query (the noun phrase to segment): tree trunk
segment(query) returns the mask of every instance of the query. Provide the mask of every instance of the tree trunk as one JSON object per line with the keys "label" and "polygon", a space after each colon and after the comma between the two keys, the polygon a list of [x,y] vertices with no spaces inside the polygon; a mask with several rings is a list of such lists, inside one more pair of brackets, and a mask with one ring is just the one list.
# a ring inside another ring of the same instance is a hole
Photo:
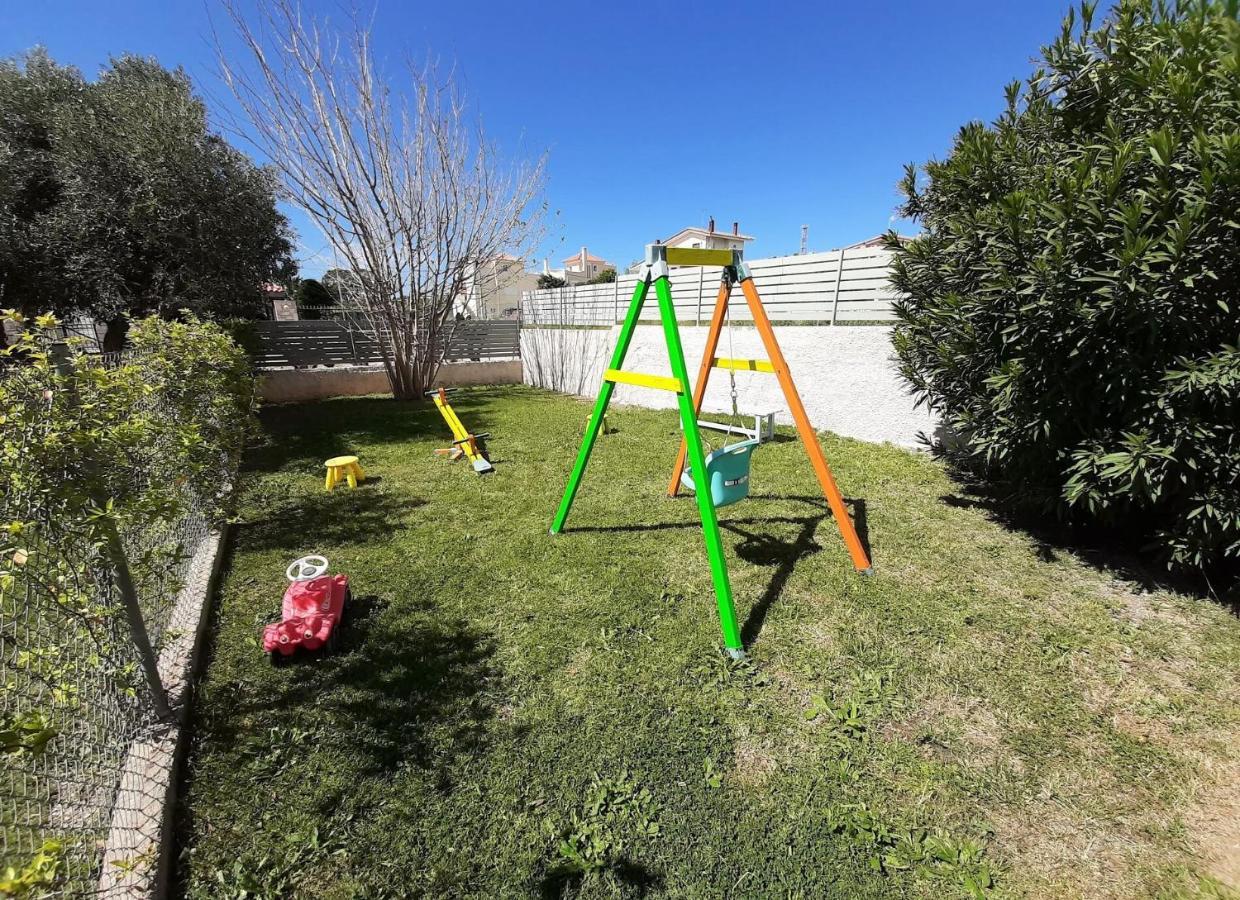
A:
{"label": "tree trunk", "polygon": [[422,399],[425,390],[419,377],[418,368],[414,361],[398,358],[393,359],[388,369],[389,380],[394,398],[403,400]]}

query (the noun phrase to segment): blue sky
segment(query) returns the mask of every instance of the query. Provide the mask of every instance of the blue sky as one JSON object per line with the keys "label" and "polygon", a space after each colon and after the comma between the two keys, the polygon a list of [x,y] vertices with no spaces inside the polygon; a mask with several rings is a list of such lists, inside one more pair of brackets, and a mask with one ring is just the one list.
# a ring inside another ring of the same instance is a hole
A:
{"label": "blue sky", "polygon": [[[865,238],[893,226],[910,233],[912,225],[892,220],[903,163],[944,155],[958,126],[972,119],[990,120],[1001,110],[1003,84],[1028,74],[1040,47],[1055,36],[1068,0],[937,0],[890,0],[865,4],[801,3],[434,3],[379,0],[375,16],[378,54],[398,72],[401,59],[431,53],[459,68],[470,102],[507,154],[549,152],[548,202],[555,213],[544,254],[556,262],[582,246],[623,266],[641,255],[643,244],[714,216],[720,229],[739,219],[742,232],[756,236],[747,253],[754,258],[796,252],[802,224],[809,225],[810,249],[827,249]],[[166,67],[183,66],[213,103],[223,103],[211,42],[212,0],[51,0],[29,4],[0,1],[0,54],[13,55],[42,43],[59,62],[75,64],[91,77],[109,56],[128,51],[157,57]],[[290,213],[299,233],[304,275],[319,274],[326,256],[324,241],[301,216]],[[304,0],[305,6],[340,17],[339,3]]]}

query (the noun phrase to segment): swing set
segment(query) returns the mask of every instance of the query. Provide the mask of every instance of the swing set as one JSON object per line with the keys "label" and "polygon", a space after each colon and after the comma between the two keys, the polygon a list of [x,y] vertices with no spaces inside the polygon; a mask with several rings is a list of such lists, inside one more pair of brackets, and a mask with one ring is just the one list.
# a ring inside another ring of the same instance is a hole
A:
{"label": "swing set", "polygon": [[[735,371],[748,371],[773,374],[777,379],[810,462],[857,571],[870,575],[872,568],[802,404],[774,332],[741,251],[668,247],[659,243],[647,245],[646,258],[597,397],[580,449],[550,530],[552,535],[562,533],[617,383],[669,391],[676,393],[683,435],[667,491],[674,498],[683,485],[695,492],[726,651],[735,659],[744,659],[744,649],[728,574],[716,510],[748,497],[750,464],[760,440],[755,435],[705,455],[697,420],[712,370],[728,369],[731,382],[733,416],[737,416]],[[688,374],[670,287],[669,265],[724,267],[698,376],[690,395]],[[652,283],[656,294],[672,376],[625,372],[622,367]],[[763,360],[716,356],[725,319],[730,329],[729,304],[735,284],[739,284],[768,358]]]}

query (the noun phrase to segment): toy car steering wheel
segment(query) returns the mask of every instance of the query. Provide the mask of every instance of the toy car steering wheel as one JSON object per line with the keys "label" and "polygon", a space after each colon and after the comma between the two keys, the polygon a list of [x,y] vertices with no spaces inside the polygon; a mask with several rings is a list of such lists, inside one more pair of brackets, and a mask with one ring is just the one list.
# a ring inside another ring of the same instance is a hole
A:
{"label": "toy car steering wheel", "polygon": [[328,570],[328,561],[325,557],[318,555],[309,555],[293,561],[286,570],[286,577],[292,582],[309,581],[321,576]]}

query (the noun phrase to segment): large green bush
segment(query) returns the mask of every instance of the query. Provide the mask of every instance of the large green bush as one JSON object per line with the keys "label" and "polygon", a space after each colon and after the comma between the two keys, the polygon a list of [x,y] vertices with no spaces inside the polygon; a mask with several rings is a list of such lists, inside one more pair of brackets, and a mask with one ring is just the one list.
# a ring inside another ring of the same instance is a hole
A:
{"label": "large green bush", "polygon": [[[30,322],[10,311],[0,321],[21,329],[17,342],[0,351],[0,622],[0,753],[9,776],[0,793],[5,843],[0,849],[0,895],[84,895],[96,882],[107,811],[73,786],[118,780],[128,742],[153,723],[157,709],[143,677],[119,580],[118,545],[135,588],[145,634],[157,655],[177,630],[173,612],[178,590],[207,529],[228,513],[232,477],[252,419],[253,379],[245,354],[217,327],[192,320],[173,322],[153,317],[133,323],[130,352],[100,356],[57,341],[56,319],[49,315]],[[71,821],[54,813],[63,803],[75,810]]]}
{"label": "large green bush", "polygon": [[1240,34],[1236,1],[1168,4],[1123,0],[1096,29],[1091,5],[1070,16],[1031,78],[1007,88],[1007,110],[991,126],[973,122],[960,130],[949,157],[906,172],[904,213],[922,222],[924,234],[896,251],[892,280],[907,297],[899,302],[895,345],[905,378],[957,434],[956,453],[1010,491],[1012,499],[1086,520],[1141,525],[1171,565],[1206,569],[1240,559],[1240,77]]}
{"label": "large green bush", "polygon": [[[84,572],[91,550],[107,540],[99,526],[109,519],[125,537],[135,577],[153,592],[183,560],[180,525],[191,513],[216,524],[228,514],[232,477],[253,419],[254,383],[245,354],[218,327],[194,320],[174,323],[153,317],[136,322],[131,331],[133,349],[120,359],[57,349],[52,316],[30,324],[11,314],[25,329],[16,344],[0,352],[0,461],[6,474],[0,493],[0,609],[42,590],[49,573]],[[91,608],[105,593],[76,577],[79,595],[61,602]]]}

